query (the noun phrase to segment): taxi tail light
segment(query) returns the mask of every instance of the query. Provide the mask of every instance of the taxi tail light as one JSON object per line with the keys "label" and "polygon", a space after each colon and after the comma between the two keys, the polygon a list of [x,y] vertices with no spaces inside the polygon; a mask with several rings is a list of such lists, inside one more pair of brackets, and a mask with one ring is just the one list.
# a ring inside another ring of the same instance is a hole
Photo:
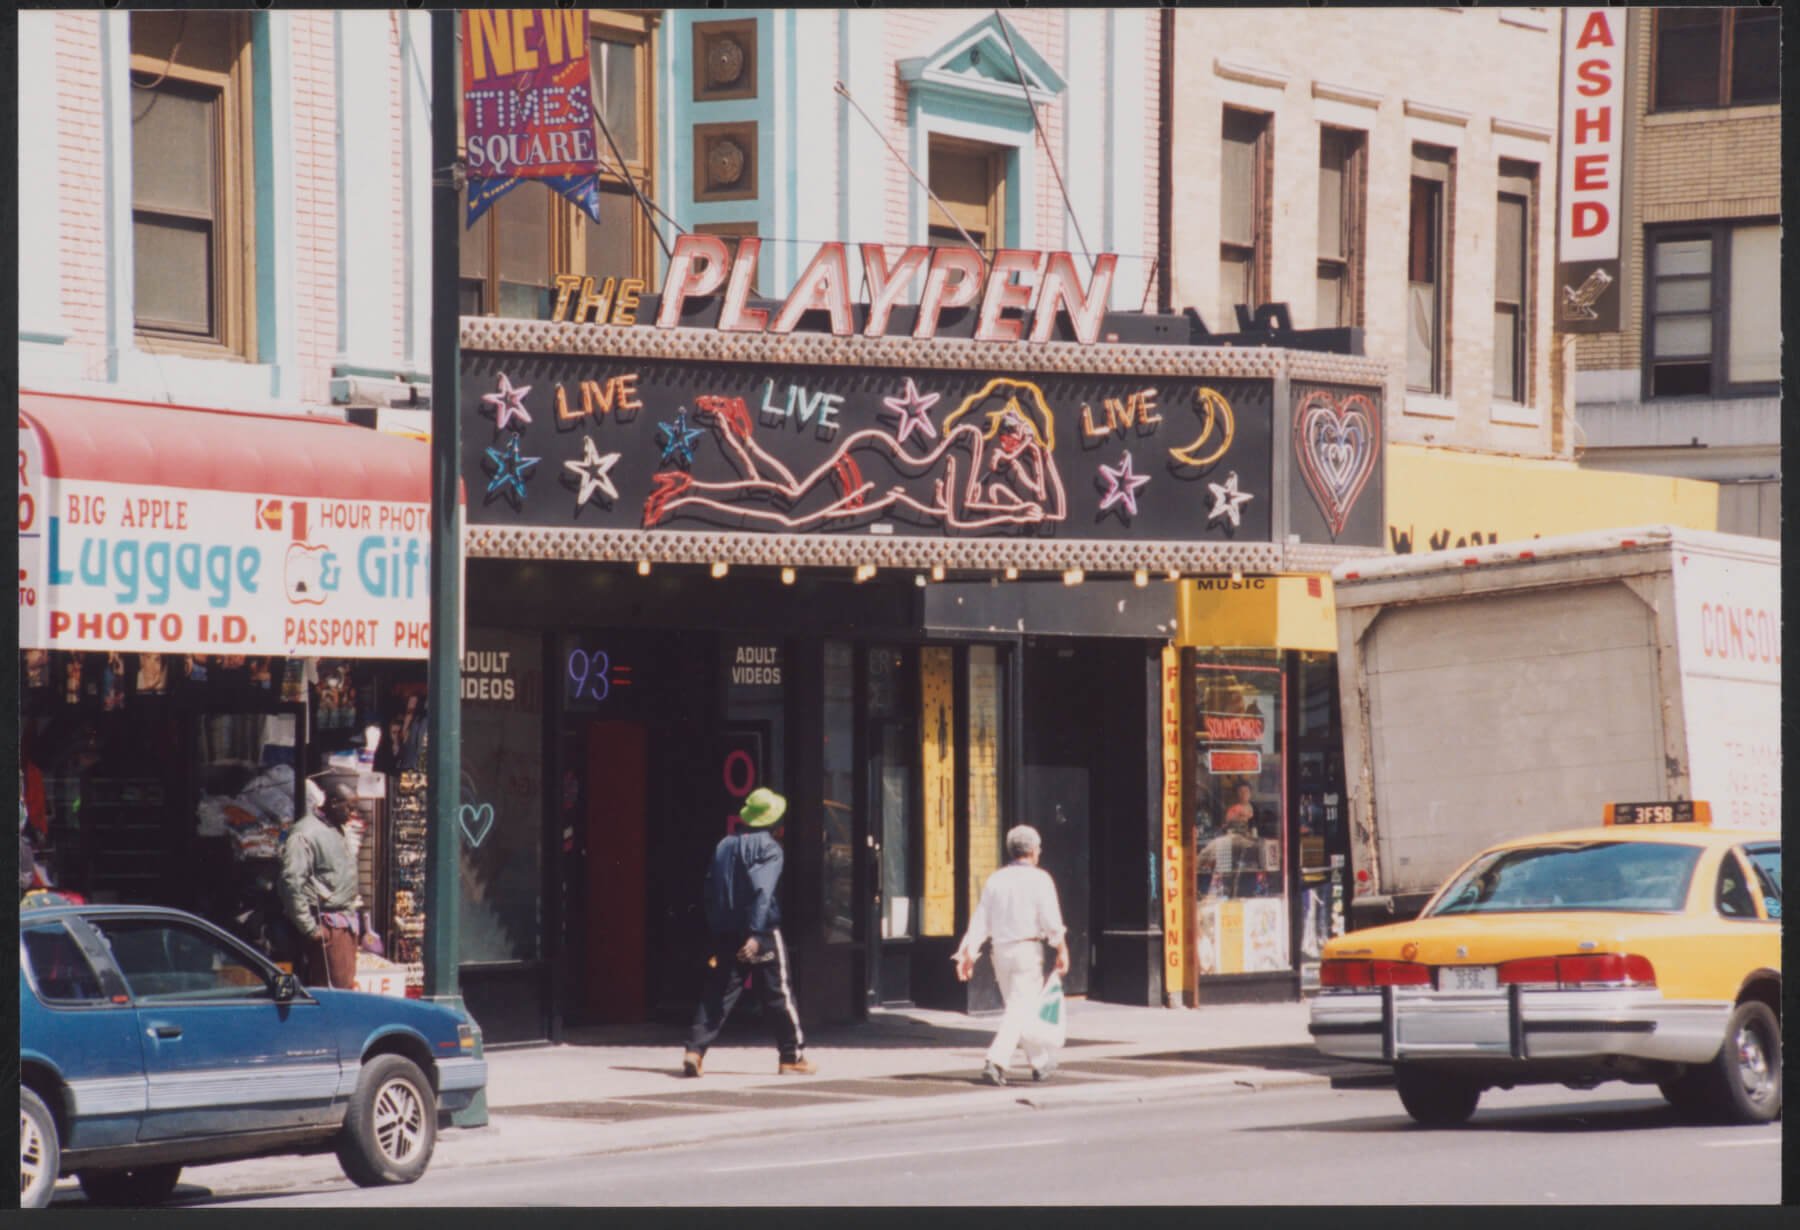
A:
{"label": "taxi tail light", "polygon": [[1385,986],[1430,986],[1430,970],[1428,966],[1413,962],[1381,960],[1328,960],[1321,963],[1320,982],[1322,987],[1350,988],[1355,989]]}
{"label": "taxi tail light", "polygon": [[1507,962],[1498,967],[1498,980],[1503,985],[1513,984],[1569,988],[1603,984],[1620,985],[1655,986],[1656,980],[1652,965],[1646,957],[1633,954],[1602,953],[1570,956],[1526,958]]}

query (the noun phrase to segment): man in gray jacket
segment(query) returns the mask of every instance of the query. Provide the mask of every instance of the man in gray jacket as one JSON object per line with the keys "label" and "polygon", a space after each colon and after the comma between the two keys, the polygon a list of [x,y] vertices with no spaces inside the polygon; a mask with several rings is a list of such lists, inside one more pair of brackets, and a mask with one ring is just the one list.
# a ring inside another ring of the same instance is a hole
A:
{"label": "man in gray jacket", "polygon": [[328,773],[315,776],[325,799],[316,812],[312,807],[290,830],[283,846],[281,892],[284,910],[302,938],[299,974],[304,985],[348,990],[355,988],[357,920],[354,909],[357,892],[357,871],[343,832],[354,807],[355,792],[348,775]]}
{"label": "man in gray jacket", "polygon": [[683,1060],[684,1076],[699,1077],[706,1051],[718,1035],[747,982],[762,1000],[763,1012],[779,1048],[778,1074],[811,1074],[817,1069],[802,1056],[804,1041],[789,980],[788,956],[780,929],[780,911],[776,893],[785,858],[778,840],[770,831],[786,811],[786,798],[765,787],[751,791],[738,815],[744,828],[723,838],[716,847],[705,885],[705,910],[713,946],[702,999],[696,1014]]}

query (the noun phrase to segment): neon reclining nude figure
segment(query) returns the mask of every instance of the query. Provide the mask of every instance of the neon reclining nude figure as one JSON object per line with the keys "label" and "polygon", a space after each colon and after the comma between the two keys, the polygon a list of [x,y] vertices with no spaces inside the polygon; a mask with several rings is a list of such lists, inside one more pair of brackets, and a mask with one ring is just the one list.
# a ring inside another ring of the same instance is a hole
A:
{"label": "neon reclining nude figure", "polygon": [[[742,397],[702,396],[695,399],[696,417],[710,427],[741,477],[731,481],[702,481],[683,471],[660,471],[645,504],[643,526],[647,529],[682,514],[714,512],[791,531],[849,527],[890,515],[960,531],[1061,522],[1066,516],[1066,496],[1052,456],[1055,424],[1036,385],[996,378],[944,420],[942,437],[923,453],[911,454],[887,431],[874,427],[849,434],[826,460],[801,478],[756,442],[751,413]],[[1004,403],[980,416],[976,407],[1004,397]],[[918,479],[933,474],[927,498]]]}

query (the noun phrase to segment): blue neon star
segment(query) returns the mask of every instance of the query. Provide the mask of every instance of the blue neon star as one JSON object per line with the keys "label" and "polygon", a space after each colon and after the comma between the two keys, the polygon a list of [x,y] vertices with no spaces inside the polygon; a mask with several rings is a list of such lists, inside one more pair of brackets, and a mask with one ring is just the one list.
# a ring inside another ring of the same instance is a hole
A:
{"label": "blue neon star", "polygon": [[541,461],[540,457],[525,457],[520,455],[520,437],[514,435],[508,437],[503,449],[489,447],[484,450],[486,461],[495,467],[485,493],[490,501],[496,493],[504,493],[516,509],[520,506],[526,495],[525,485],[529,472]]}
{"label": "blue neon star", "polygon": [[673,461],[684,470],[690,468],[694,459],[693,443],[704,434],[699,430],[688,427],[685,408],[681,408],[673,422],[658,423],[657,434],[662,443],[662,450],[659,464]]}

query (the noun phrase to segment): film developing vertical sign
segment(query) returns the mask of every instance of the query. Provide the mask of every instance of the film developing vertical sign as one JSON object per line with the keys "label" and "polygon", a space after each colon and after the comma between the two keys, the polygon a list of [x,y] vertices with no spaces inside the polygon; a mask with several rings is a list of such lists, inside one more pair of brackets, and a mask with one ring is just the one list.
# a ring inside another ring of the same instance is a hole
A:
{"label": "film developing vertical sign", "polygon": [[466,225],[472,226],[497,200],[526,179],[537,179],[577,204],[596,224],[600,223],[598,178],[599,148],[592,93],[586,11],[579,9],[464,10],[461,14],[463,76],[468,185]]}
{"label": "film developing vertical sign", "polygon": [[1180,676],[1179,651],[1166,644],[1161,651],[1161,706],[1163,785],[1160,825],[1163,870],[1162,883],[1165,1003],[1170,1007],[1184,1001],[1189,965],[1185,922],[1189,891],[1182,818],[1183,800]]}
{"label": "film developing vertical sign", "polygon": [[948,648],[927,647],[920,650],[920,696],[923,757],[924,835],[922,936],[944,936],[954,934],[954,871],[952,825],[956,772],[952,651]]}
{"label": "film developing vertical sign", "polygon": [[1620,284],[1621,184],[1623,172],[1623,40],[1626,16],[1624,10],[1574,9],[1565,10],[1562,108],[1561,200],[1559,204],[1556,329],[1570,333],[1606,333],[1620,330],[1622,288]]}

